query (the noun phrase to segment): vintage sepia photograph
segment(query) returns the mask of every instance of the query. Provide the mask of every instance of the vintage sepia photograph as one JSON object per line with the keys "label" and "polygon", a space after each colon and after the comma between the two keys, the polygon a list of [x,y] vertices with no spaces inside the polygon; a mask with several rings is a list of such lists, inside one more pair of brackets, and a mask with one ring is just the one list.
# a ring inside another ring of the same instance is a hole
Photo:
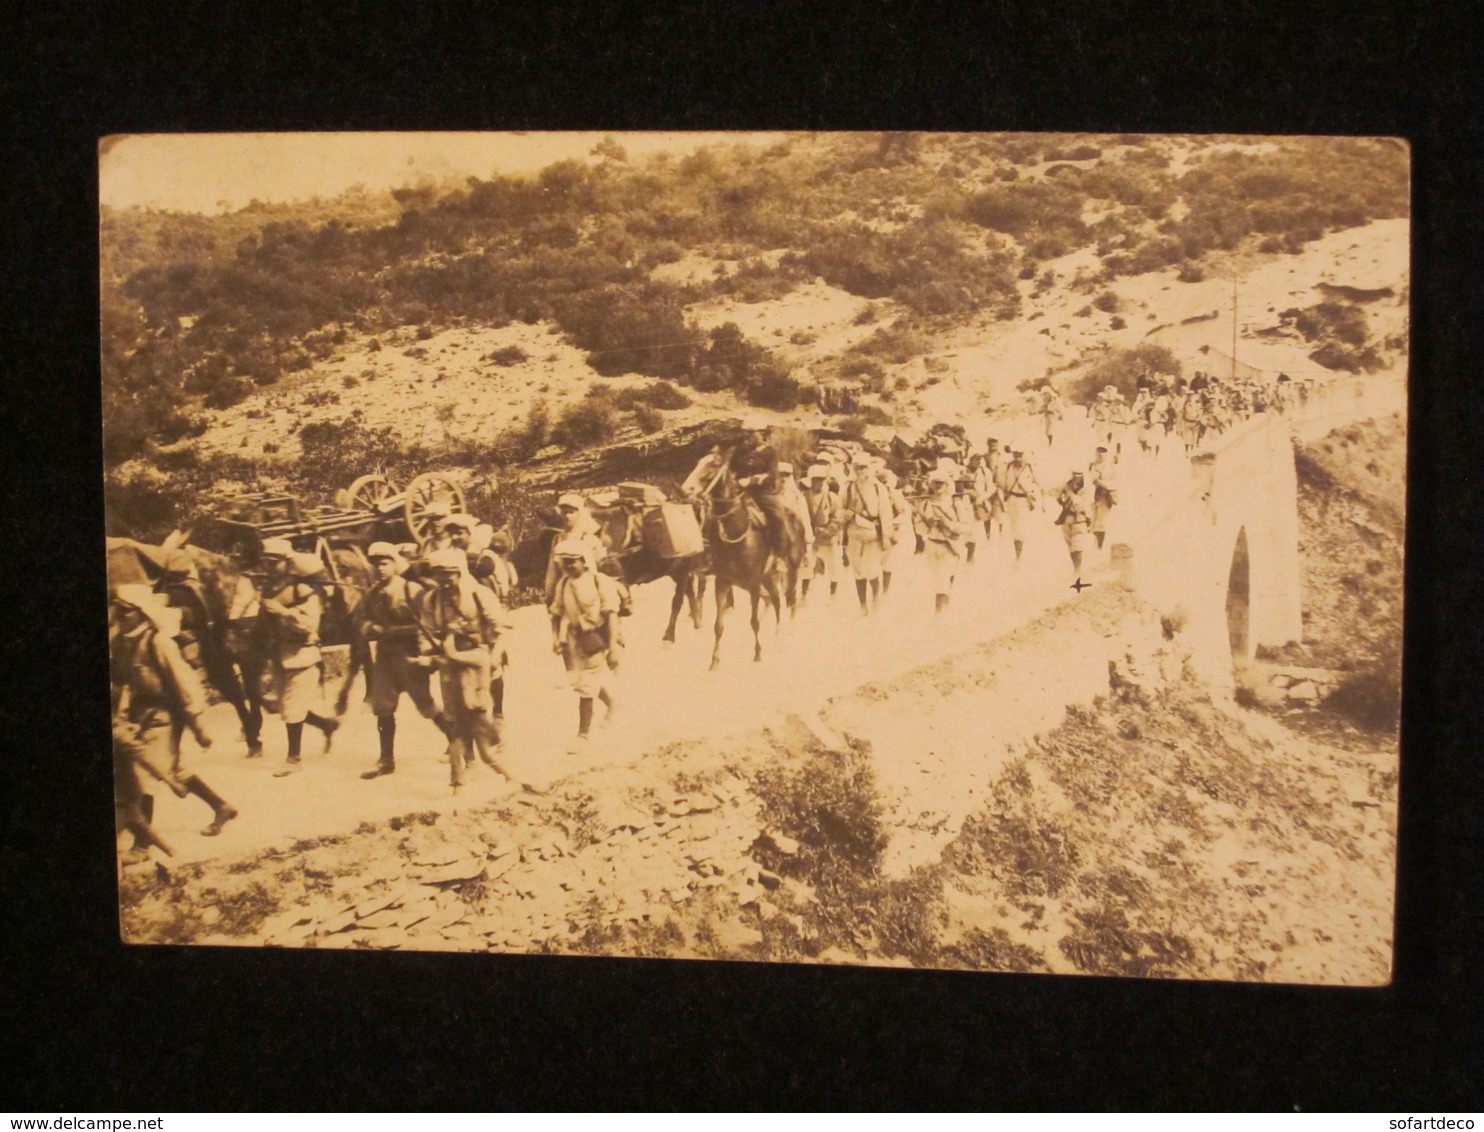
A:
{"label": "vintage sepia photograph", "polygon": [[99,142],[101,363],[110,673],[120,936],[127,943],[613,956],[1357,986],[1387,985],[1393,962],[1409,359],[1410,148],[1386,137],[795,131],[763,133],[123,134]]}

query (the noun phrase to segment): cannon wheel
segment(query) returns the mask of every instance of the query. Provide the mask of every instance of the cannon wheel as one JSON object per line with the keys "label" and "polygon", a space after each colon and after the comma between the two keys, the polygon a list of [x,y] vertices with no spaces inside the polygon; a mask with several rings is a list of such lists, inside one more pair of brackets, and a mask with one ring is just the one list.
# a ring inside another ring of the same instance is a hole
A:
{"label": "cannon wheel", "polygon": [[404,514],[409,531],[421,548],[432,536],[432,519],[428,513],[429,507],[436,503],[441,505],[447,513],[462,512],[465,508],[464,496],[459,486],[449,478],[439,473],[424,473],[412,479],[405,492]]}
{"label": "cannon wheel", "polygon": [[347,508],[364,510],[380,513],[385,502],[396,493],[396,488],[387,477],[378,473],[361,476],[353,482],[347,490]]}

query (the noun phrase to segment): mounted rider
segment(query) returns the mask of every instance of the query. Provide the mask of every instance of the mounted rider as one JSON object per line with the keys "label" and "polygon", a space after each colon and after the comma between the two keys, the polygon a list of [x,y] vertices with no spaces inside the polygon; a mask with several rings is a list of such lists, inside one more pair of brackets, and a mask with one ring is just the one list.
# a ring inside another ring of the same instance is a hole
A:
{"label": "mounted rider", "polygon": [[802,524],[788,522],[792,509],[781,492],[778,454],[770,442],[768,427],[747,430],[731,458],[731,467],[739,485],[750,500],[755,503],[764,517],[769,547],[776,556],[787,561],[798,561],[803,557]]}

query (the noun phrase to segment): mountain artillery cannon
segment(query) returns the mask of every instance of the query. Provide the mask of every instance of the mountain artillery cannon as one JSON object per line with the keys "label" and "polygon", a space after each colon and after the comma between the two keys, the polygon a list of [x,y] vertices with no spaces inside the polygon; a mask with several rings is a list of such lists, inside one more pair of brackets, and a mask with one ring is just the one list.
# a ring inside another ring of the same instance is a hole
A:
{"label": "mountain artillery cannon", "polygon": [[287,538],[297,549],[319,555],[332,578],[338,579],[345,554],[363,557],[366,546],[377,540],[416,544],[419,550],[434,537],[437,517],[462,511],[465,506],[464,492],[454,480],[439,472],[419,474],[401,491],[383,474],[364,475],[336,495],[335,505],[306,506],[295,496],[279,492],[249,492],[232,498],[219,516],[206,522],[196,532],[196,541],[208,549],[231,554],[250,567],[258,564],[266,538]]}

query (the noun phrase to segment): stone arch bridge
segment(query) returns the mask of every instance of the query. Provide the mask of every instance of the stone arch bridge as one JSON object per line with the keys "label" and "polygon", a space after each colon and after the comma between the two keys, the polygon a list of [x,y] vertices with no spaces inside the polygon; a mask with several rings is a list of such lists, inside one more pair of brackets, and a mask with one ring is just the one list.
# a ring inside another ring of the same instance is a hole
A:
{"label": "stone arch bridge", "polygon": [[1180,626],[1181,633],[1190,644],[1198,674],[1219,689],[1235,690],[1259,647],[1279,648],[1302,637],[1303,570],[1299,550],[1297,479],[1293,439],[1314,439],[1347,423],[1405,408],[1405,388],[1400,380],[1334,382],[1316,392],[1307,405],[1284,414],[1260,414],[1241,423],[1191,458],[1188,474],[1168,482],[1137,525],[1123,531],[1111,551],[1111,563],[1122,581]]}

